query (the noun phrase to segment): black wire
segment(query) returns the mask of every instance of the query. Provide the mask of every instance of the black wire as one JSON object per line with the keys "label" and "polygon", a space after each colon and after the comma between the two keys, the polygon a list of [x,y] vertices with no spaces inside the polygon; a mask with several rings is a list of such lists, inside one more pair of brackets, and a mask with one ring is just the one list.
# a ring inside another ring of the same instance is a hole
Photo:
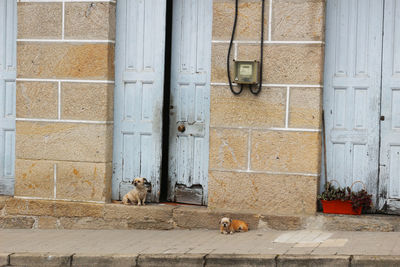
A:
{"label": "black wire", "polygon": [[260,93],[262,88],[262,82],[263,64],[263,51],[264,33],[264,14],[265,4],[265,0],[262,0],[262,4],[261,25],[261,34],[260,53],[260,63],[259,82],[259,86],[257,90],[255,91],[254,92],[251,86],[250,89],[250,90],[252,94],[256,95]]}
{"label": "black wire", "polygon": [[230,71],[230,55],[232,47],[232,45],[235,33],[237,21],[238,11],[238,0],[236,0],[235,3],[235,14],[234,21],[231,38],[228,51],[227,60],[227,72],[229,84],[231,92],[235,95],[239,95],[242,91],[243,90],[243,86],[241,86],[239,91],[235,91],[233,88],[231,80]]}

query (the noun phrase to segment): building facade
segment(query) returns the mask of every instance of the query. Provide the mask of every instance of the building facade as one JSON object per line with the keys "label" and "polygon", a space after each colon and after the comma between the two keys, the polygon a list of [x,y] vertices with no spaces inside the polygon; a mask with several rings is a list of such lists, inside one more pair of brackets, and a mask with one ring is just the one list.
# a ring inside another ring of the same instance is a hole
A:
{"label": "building facade", "polygon": [[[151,184],[150,202],[166,201],[204,205],[213,210],[233,210],[276,215],[313,215],[317,209],[317,193],[325,178],[326,168],[329,180],[335,179],[344,186],[360,180],[374,196],[376,208],[396,210],[396,201],[399,184],[396,174],[400,174],[397,138],[399,87],[398,79],[399,52],[393,48],[400,41],[400,0],[345,1],[341,0],[264,0],[264,22],[261,15],[263,0],[239,0],[236,32],[231,51],[231,60],[260,60],[261,23],[264,24],[262,90],[255,96],[245,87],[240,95],[231,94],[227,76],[227,57],[235,14],[235,0],[199,0],[35,1],[2,0],[0,7],[1,21],[2,88],[4,113],[0,121],[3,161],[0,179],[2,194],[13,195],[16,206],[39,201],[46,203],[107,203],[119,199],[133,187],[130,183],[135,176],[145,176]],[[323,140],[322,113],[325,108],[326,136]],[[381,39],[384,28],[393,33],[389,39]],[[393,73],[382,81],[381,73]]]}

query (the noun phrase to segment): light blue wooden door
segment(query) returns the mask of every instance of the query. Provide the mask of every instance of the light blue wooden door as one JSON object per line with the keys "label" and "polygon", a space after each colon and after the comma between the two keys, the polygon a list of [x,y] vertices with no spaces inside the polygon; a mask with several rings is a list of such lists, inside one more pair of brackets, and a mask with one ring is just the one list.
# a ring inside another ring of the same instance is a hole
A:
{"label": "light blue wooden door", "polygon": [[328,0],[327,4],[324,88],[324,102],[326,137],[327,171],[328,180],[336,179],[343,186],[349,186],[358,179],[365,183],[368,191],[376,198],[377,194],[379,155],[379,138],[381,79],[383,8],[384,4],[383,0]]}
{"label": "light blue wooden door", "polygon": [[114,118],[113,175],[112,199],[119,199],[132,188],[131,181],[138,176],[146,177],[152,183],[152,192],[149,196],[149,201],[158,202],[160,193],[160,177],[161,155],[162,123],[164,65],[166,0],[117,0],[117,28],[115,73]]}
{"label": "light blue wooden door", "polygon": [[382,76],[382,90],[381,115],[385,117],[381,122],[381,140],[380,163],[380,169],[379,208],[383,209],[389,213],[400,213],[400,0],[385,0],[383,55]]}
{"label": "light blue wooden door", "polygon": [[211,48],[212,0],[173,0],[173,17],[171,67],[171,90],[170,113],[169,150],[169,173],[168,200],[178,202],[197,204],[207,204],[208,163],[209,151],[209,123],[210,77]]}
{"label": "light blue wooden door", "polygon": [[15,154],[15,129],[16,107],[16,86],[15,82],[16,76],[16,43],[17,21],[17,9],[15,0],[1,0],[0,3],[0,194],[13,195],[14,191],[14,176]]}

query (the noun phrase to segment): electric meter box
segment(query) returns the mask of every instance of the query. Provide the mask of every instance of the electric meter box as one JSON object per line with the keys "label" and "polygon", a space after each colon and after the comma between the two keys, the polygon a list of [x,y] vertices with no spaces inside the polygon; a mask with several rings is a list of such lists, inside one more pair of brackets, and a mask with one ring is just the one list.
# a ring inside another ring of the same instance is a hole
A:
{"label": "electric meter box", "polygon": [[258,84],[259,66],[259,62],[257,61],[236,61],[235,59],[234,64],[234,82],[238,84]]}

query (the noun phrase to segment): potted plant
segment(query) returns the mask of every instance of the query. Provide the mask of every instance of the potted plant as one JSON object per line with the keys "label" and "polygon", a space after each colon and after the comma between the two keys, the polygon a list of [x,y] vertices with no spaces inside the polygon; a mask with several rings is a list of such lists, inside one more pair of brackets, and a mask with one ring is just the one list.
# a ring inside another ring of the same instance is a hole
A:
{"label": "potted plant", "polygon": [[[366,211],[371,208],[372,202],[372,195],[367,192],[364,184],[360,181],[355,181],[350,187],[342,188],[339,186],[338,188],[334,187],[330,181],[325,184],[325,190],[322,194],[318,195],[318,199],[321,201],[324,213],[343,214],[360,215],[362,211]],[[358,192],[354,192],[352,189],[353,185],[358,182],[363,184],[364,188]]]}

